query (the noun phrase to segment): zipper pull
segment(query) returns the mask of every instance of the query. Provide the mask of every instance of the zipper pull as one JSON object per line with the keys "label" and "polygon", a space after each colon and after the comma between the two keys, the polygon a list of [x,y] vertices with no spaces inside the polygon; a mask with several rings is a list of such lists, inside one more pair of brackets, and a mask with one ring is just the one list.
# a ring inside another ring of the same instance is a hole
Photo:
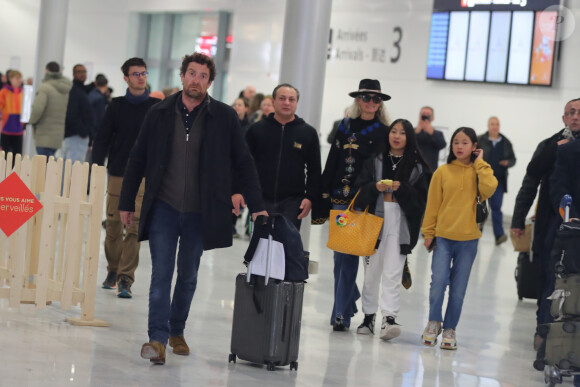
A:
{"label": "zipper pull", "polygon": [[189,140],[189,133],[186,133],[186,142],[190,141]]}

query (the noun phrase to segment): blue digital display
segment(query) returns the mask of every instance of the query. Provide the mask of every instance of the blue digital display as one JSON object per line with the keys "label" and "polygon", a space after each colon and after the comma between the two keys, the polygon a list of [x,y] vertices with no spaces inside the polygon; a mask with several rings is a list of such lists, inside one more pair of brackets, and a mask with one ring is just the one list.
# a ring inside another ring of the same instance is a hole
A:
{"label": "blue digital display", "polygon": [[445,72],[445,63],[446,59],[449,22],[450,17],[448,12],[432,13],[430,36],[427,66],[427,78],[432,79],[443,79]]}

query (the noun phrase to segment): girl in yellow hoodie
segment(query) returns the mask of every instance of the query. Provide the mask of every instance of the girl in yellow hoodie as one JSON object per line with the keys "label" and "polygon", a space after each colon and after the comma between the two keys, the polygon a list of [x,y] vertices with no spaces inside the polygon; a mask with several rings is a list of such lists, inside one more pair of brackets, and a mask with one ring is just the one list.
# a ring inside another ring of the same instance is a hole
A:
{"label": "girl in yellow hoodie", "polygon": [[[498,183],[489,164],[483,160],[483,151],[477,148],[477,135],[472,128],[462,127],[453,132],[447,164],[441,166],[434,172],[429,189],[426,209],[421,230],[425,239],[424,245],[428,250],[435,242],[432,260],[432,273],[429,298],[430,309],[429,314],[429,321],[422,336],[423,343],[428,346],[434,346],[440,333],[443,332],[442,349],[457,349],[455,330],[459,320],[472,265],[476,256],[478,241],[482,234],[476,222],[476,180],[479,180],[478,186],[482,200],[489,198],[494,192]],[[449,297],[444,320],[442,316],[442,307],[446,289],[449,283]]]}

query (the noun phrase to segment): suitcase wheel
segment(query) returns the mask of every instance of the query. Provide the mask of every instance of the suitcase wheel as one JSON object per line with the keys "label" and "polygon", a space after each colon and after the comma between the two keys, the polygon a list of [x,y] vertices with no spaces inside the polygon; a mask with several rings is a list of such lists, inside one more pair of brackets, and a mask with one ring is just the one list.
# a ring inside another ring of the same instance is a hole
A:
{"label": "suitcase wheel", "polygon": [[544,379],[546,384],[549,384],[549,386],[553,387],[557,384],[561,384],[562,382],[562,375],[558,369],[559,368],[557,368],[553,366],[546,366],[544,370]]}
{"label": "suitcase wheel", "polygon": [[231,363],[233,360],[234,365],[236,362],[236,354],[232,354],[234,353],[230,354],[228,359],[228,363]]}
{"label": "suitcase wheel", "polygon": [[291,362],[290,365],[290,370],[294,370],[293,369],[297,371],[298,367],[298,362],[294,361],[295,362]]}
{"label": "suitcase wheel", "polygon": [[571,365],[570,361],[567,359],[563,359],[559,361],[558,366],[561,369],[566,370],[570,369]]}
{"label": "suitcase wheel", "polygon": [[541,371],[545,369],[546,365],[544,360],[542,359],[536,359],[535,361],[534,359],[533,365],[534,369],[538,370],[536,371]]}
{"label": "suitcase wheel", "polygon": [[274,363],[270,362],[268,362],[267,365],[267,370],[270,371],[274,371],[276,367],[275,367]]}

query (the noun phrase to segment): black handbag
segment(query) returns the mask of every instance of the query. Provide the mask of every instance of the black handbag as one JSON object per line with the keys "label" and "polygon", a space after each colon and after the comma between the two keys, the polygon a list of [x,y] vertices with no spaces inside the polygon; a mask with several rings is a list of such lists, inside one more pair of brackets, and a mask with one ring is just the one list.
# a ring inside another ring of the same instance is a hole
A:
{"label": "black handbag", "polygon": [[487,201],[485,200],[481,201],[480,198],[480,194],[478,186],[479,180],[476,174],[476,187],[477,191],[476,202],[476,224],[480,224],[485,222],[489,214],[489,210],[488,208]]}

